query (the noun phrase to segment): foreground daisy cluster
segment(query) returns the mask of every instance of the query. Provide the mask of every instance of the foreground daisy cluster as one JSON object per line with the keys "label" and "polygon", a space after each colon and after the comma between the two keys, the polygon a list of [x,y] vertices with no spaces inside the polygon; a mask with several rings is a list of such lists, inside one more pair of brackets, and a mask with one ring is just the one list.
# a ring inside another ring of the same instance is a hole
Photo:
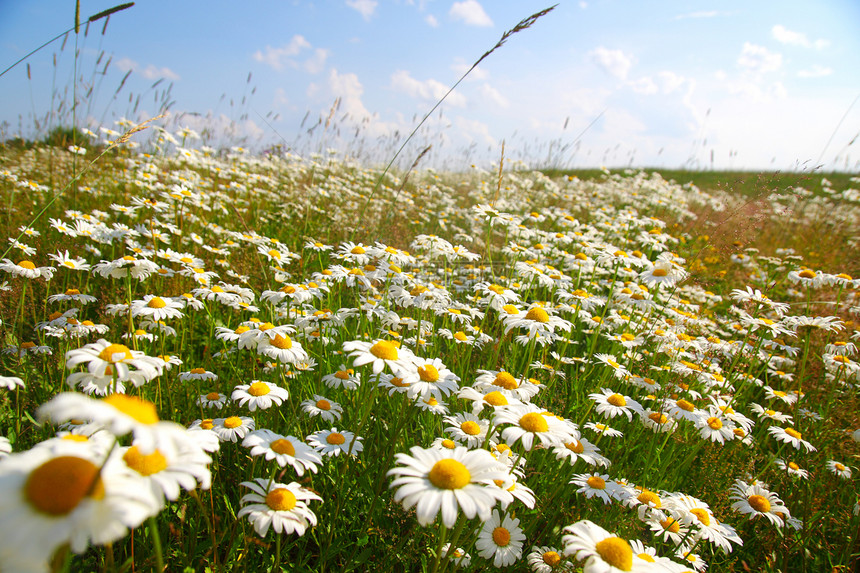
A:
{"label": "foreground daisy cluster", "polygon": [[[589,181],[532,172],[443,174],[428,170],[405,180],[328,156],[257,155],[178,146],[194,133],[162,134],[151,153],[113,152],[37,221],[26,219],[56,193],[75,152],[37,148],[3,156],[0,185],[9,205],[2,305],[3,334],[0,488],[0,571],[114,568],[130,559],[140,568],[276,569],[463,570],[492,567],[537,571],[693,571],[794,566],[812,569],[848,564],[856,547],[857,390],[860,386],[857,262],[824,268],[808,263],[799,246],[735,244],[719,222],[745,206],[741,198],[668,182],[655,173],[607,174]],[[828,190],[813,196],[801,188],[765,199],[759,215],[806,229],[827,227],[839,245],[856,242],[860,219],[856,189]],[[838,216],[824,219],[825,205],[838,206]],[[49,153],[54,173],[42,170]]]}

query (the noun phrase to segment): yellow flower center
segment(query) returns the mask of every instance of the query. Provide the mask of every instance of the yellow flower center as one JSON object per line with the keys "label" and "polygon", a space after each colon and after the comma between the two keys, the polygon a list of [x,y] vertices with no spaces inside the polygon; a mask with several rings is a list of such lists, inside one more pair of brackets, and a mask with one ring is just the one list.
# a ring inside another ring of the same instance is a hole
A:
{"label": "yellow flower center", "polygon": [[658,412],[653,412],[647,416],[654,422],[659,424],[663,424],[667,423],[668,419],[664,413]]}
{"label": "yellow flower center", "polygon": [[455,448],[457,444],[452,440],[448,439],[444,439],[441,443],[442,447],[443,447],[447,449],[453,449]]}
{"label": "yellow flower center", "polygon": [[288,440],[281,438],[273,441],[270,445],[270,449],[278,454],[285,454],[291,456],[295,456],[296,452],[295,448],[292,443]]}
{"label": "yellow flower center", "polygon": [[575,440],[572,442],[564,444],[566,448],[573,452],[577,454],[582,454],[584,451],[584,446],[579,440]]}
{"label": "yellow flower center", "polygon": [[483,397],[484,401],[493,406],[504,406],[509,404],[509,403],[505,396],[498,391],[494,391],[487,394]]}
{"label": "yellow flower center", "polygon": [[502,371],[498,373],[493,382],[493,385],[503,388],[507,390],[513,390],[518,388],[518,382],[510,373]]}
{"label": "yellow flower center", "polygon": [[34,263],[30,261],[26,260],[23,260],[18,263],[18,266],[29,270],[33,270],[36,268]]}
{"label": "yellow flower center", "polygon": [[750,506],[757,511],[761,513],[765,513],[769,512],[771,508],[771,504],[768,499],[763,496],[759,495],[751,495],[747,500]]}
{"label": "yellow flower center", "polygon": [[789,462],[788,465],[789,468],[796,471],[800,469],[799,465],[794,462]]}
{"label": "yellow flower center", "polygon": [[200,428],[206,430],[210,430],[214,427],[212,419],[203,419],[200,424]]}
{"label": "yellow flower center", "polygon": [[149,425],[157,423],[159,420],[156,409],[154,404],[136,397],[123,394],[113,394],[102,400],[117,410],[129,416],[138,422]]}
{"label": "yellow flower center", "polygon": [[715,417],[709,417],[707,420],[707,424],[711,429],[715,430],[719,430],[723,427],[723,423],[719,418]]}
{"label": "yellow flower center", "polygon": [[342,371],[335,372],[334,377],[339,379],[342,380],[349,380],[350,375],[349,372],[340,370]]}
{"label": "yellow flower center", "polygon": [[265,501],[267,506],[273,510],[278,511],[290,511],[296,506],[297,500],[294,494],[289,490],[285,488],[275,488],[266,495]]}
{"label": "yellow flower center", "polygon": [[519,426],[528,432],[537,433],[546,432],[548,429],[548,424],[545,417],[538,413],[532,412],[524,415],[519,419]]}
{"label": "yellow flower center", "polygon": [[492,536],[494,543],[498,546],[503,547],[509,545],[511,540],[511,536],[509,530],[503,527],[496,527],[493,531]]}
{"label": "yellow flower center", "polygon": [[466,334],[462,331],[458,331],[452,336],[456,339],[462,342],[466,342],[468,339]]}
{"label": "yellow flower center", "polygon": [[527,312],[525,319],[530,320],[537,322],[544,323],[549,323],[549,316],[547,312],[543,309],[539,307],[534,307]]}
{"label": "yellow flower center", "polygon": [[206,399],[212,401],[221,399],[220,398],[220,394],[217,392],[211,392],[206,395]]}
{"label": "yellow flower center", "polygon": [[701,508],[694,508],[689,511],[698,518],[697,519],[704,525],[709,526],[710,524],[710,517],[708,513],[705,509]]}
{"label": "yellow flower center", "polygon": [[99,353],[98,358],[106,362],[114,363],[121,362],[125,360],[129,360],[133,358],[130,350],[127,346],[120,344],[110,344]]}
{"label": "yellow flower center", "polygon": [[662,268],[655,268],[651,271],[652,276],[659,277],[664,277],[668,275],[668,271],[666,269]]}
{"label": "yellow flower center", "polygon": [[648,490],[643,490],[637,497],[638,501],[644,504],[648,504],[653,503],[656,508],[660,508],[662,504],[660,499],[658,495]]}
{"label": "yellow flower center", "polygon": [[803,278],[812,279],[816,277],[816,273],[813,271],[808,269],[804,269],[798,273],[798,277],[799,276]]}
{"label": "yellow flower center", "polygon": [[799,440],[802,438],[802,434],[792,428],[786,428],[784,432],[793,438]]}
{"label": "yellow flower center", "polygon": [[167,303],[163,299],[159,297],[154,297],[147,303],[147,307],[152,308],[162,308],[166,307]]}
{"label": "yellow flower center", "polygon": [[23,493],[26,500],[36,511],[52,516],[62,516],[72,512],[86,496],[101,500],[104,496],[104,486],[99,474],[100,468],[87,460],[72,456],[62,456],[49,460],[30,472],[24,485]]}
{"label": "yellow flower center", "polygon": [[680,530],[680,524],[675,520],[671,518],[666,519],[660,522],[661,526],[666,530],[672,533],[678,533]]}
{"label": "yellow flower center", "polygon": [[505,312],[510,315],[514,315],[519,313],[519,311],[515,306],[510,304],[507,304],[502,307]]}
{"label": "yellow flower center", "polygon": [[418,367],[418,373],[421,380],[425,382],[437,382],[440,377],[439,373],[436,367],[431,364],[426,364],[426,365]]}
{"label": "yellow flower center", "polygon": [[612,405],[618,407],[626,407],[626,401],[625,397],[618,393],[614,393],[607,398],[607,402]]}
{"label": "yellow flower center", "polygon": [[321,410],[328,411],[332,408],[330,402],[324,399],[321,399],[316,402],[316,407]]}
{"label": "yellow flower center", "polygon": [[365,251],[366,252],[364,248],[360,246],[356,246],[349,252],[352,254],[358,255],[365,254]]}
{"label": "yellow flower center", "polygon": [[191,374],[200,375],[205,374],[205,369],[201,368],[195,368],[190,371]]}
{"label": "yellow flower center", "polygon": [[681,409],[689,412],[693,412],[695,410],[695,406],[691,402],[681,399],[676,402],[676,405]]}
{"label": "yellow flower center", "polygon": [[241,418],[237,416],[232,416],[224,419],[224,427],[229,429],[233,429],[241,426],[242,422]]}
{"label": "yellow flower center", "polygon": [[277,334],[274,338],[270,340],[271,345],[279,349],[284,350],[292,348],[292,342],[289,336]]}
{"label": "yellow flower center", "polygon": [[542,559],[545,563],[551,567],[555,567],[561,562],[561,558],[560,554],[554,551],[548,551],[542,554]]}
{"label": "yellow flower center", "polygon": [[262,396],[268,394],[271,390],[267,384],[263,382],[253,382],[248,389],[248,393],[253,396],[257,397]]}
{"label": "yellow flower center", "polygon": [[326,438],[326,442],[331,445],[341,445],[345,443],[346,439],[344,435],[340,433],[336,432],[331,432]]}
{"label": "yellow flower center", "polygon": [[471,420],[467,420],[460,425],[460,429],[466,434],[474,436],[479,435],[481,430],[479,424]]}
{"label": "yellow flower center", "polygon": [[587,479],[587,485],[593,489],[597,489],[601,490],[605,489],[606,485],[605,480],[598,476],[592,476]]}
{"label": "yellow flower center", "polygon": [[393,342],[385,340],[380,340],[370,347],[370,351],[372,355],[383,360],[398,360],[398,353],[397,348]]}
{"label": "yellow flower center", "polygon": [[837,463],[834,464],[835,469],[839,471],[843,471],[847,468],[842,464],[837,462]]}
{"label": "yellow flower center", "polygon": [[461,489],[471,482],[471,475],[465,465],[458,461],[450,458],[446,458],[440,460],[434,464],[428,475],[429,481],[436,487],[440,489]]}
{"label": "yellow flower center", "polygon": [[633,554],[632,549],[627,541],[618,537],[609,537],[599,542],[595,545],[595,549],[603,560],[610,565],[622,571],[631,571],[633,562]]}
{"label": "yellow flower center", "polygon": [[140,450],[135,446],[131,446],[122,457],[128,467],[136,471],[143,476],[148,476],[163,471],[167,466],[167,461],[163,454],[157,449],[150,454],[146,455],[141,454]]}
{"label": "yellow flower center", "polygon": [[638,558],[644,561],[654,563],[655,559],[650,555],[646,553],[642,553],[637,555]]}

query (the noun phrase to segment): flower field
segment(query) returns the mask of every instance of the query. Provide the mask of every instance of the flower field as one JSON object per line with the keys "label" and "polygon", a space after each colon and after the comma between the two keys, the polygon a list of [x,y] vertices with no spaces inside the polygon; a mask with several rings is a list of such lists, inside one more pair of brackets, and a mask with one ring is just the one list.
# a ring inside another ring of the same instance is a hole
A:
{"label": "flower field", "polygon": [[797,174],[797,185],[762,189],[756,196],[687,184],[642,171],[550,176],[508,163],[489,171],[384,173],[329,153],[303,157],[280,152],[217,151],[200,145],[192,131],[170,133],[152,124],[150,144],[131,150],[117,131],[70,148],[44,146],[0,146],[0,205],[6,254],[2,257],[0,409],[0,571],[539,571],[824,571],[855,568],[860,543],[857,495],[860,284],[860,180]]}

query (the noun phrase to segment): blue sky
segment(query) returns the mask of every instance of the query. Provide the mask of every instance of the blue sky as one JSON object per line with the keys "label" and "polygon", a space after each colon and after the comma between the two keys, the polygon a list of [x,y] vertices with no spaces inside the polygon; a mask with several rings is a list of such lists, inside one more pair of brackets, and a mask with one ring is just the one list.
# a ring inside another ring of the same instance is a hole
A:
{"label": "blue sky", "polygon": [[[444,168],[497,161],[504,141],[506,157],[538,166],[642,166],[704,168],[809,169],[821,163],[825,169],[858,169],[860,149],[852,142],[860,128],[860,6],[855,0],[787,1],[561,1],[556,9],[529,29],[515,35],[471,73],[430,120],[403,157],[408,164],[425,145],[434,145],[427,160]],[[375,162],[391,158],[398,135],[402,138],[474,61],[520,20],[551,4],[526,0],[474,0],[180,1],[140,0],[130,9],[112,16],[103,36],[101,20],[79,35],[78,75],[93,92],[78,105],[80,125],[110,124],[119,118],[144,119],[156,113],[161,100],[172,100],[170,124],[243,137],[250,148],[280,142],[300,153],[333,147]],[[71,33],[63,50],[61,39],[0,78],[3,101],[0,120],[8,122],[7,134],[33,131],[33,117],[43,118],[63,98],[71,101],[74,37]],[[0,69],[74,24],[73,0],[0,1]],[[81,0],[82,19],[115,5],[115,1]],[[128,70],[132,73],[115,99],[114,94]]]}

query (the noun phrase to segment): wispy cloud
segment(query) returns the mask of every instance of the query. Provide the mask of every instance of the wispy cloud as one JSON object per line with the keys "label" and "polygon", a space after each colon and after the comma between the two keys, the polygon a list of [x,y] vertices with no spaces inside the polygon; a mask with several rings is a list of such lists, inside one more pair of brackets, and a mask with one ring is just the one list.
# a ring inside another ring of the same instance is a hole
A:
{"label": "wispy cloud", "polygon": [[718,16],[722,14],[720,11],[713,10],[709,11],[697,11],[678,15],[673,18],[674,20],[693,19],[712,18]]}
{"label": "wispy cloud", "polygon": [[[294,35],[288,44],[278,48],[266,46],[265,51],[258,50],[253,56],[254,60],[264,63],[278,72],[288,66],[297,69],[303,69],[312,74],[320,73],[324,68],[329,52],[321,48],[313,49],[310,43],[301,35]],[[296,57],[311,50],[310,56],[300,62]]]}
{"label": "wispy cloud", "polygon": [[[391,87],[397,91],[404,93],[412,97],[428,101],[437,101],[442,98],[449,89],[445,84],[433,79],[422,81],[413,78],[409,72],[404,70],[398,70],[391,75]],[[466,97],[455,91],[447,97],[446,101],[449,105],[460,107],[465,106],[466,102]]]}
{"label": "wispy cloud", "polygon": [[167,67],[158,67],[152,64],[143,67],[135,61],[128,58],[123,58],[117,62],[117,66],[121,71],[126,72],[130,70],[139,75],[147,79],[153,80],[160,79],[179,80],[180,76]]}
{"label": "wispy cloud", "polygon": [[377,0],[346,0],[347,6],[359,12],[365,20],[370,20],[378,4]]}
{"label": "wispy cloud", "polygon": [[428,14],[425,18],[425,22],[432,27],[438,27],[439,23],[436,17],[430,14]]}
{"label": "wispy cloud", "polygon": [[484,10],[481,4],[476,0],[465,0],[453,4],[449,12],[450,17],[456,20],[461,20],[468,25],[482,27],[488,27],[493,26],[493,22]]}
{"label": "wispy cloud", "polygon": [[590,60],[611,75],[622,80],[626,78],[632,65],[631,59],[621,50],[611,50],[601,46],[588,52],[588,56]]}
{"label": "wispy cloud", "polygon": [[822,49],[830,45],[830,41],[825,39],[818,39],[814,41],[810,41],[804,33],[790,30],[781,25],[774,25],[771,31],[773,38],[782,44],[793,45],[809,48]]}
{"label": "wispy cloud", "polygon": [[778,70],[782,64],[782,54],[773,52],[762,46],[745,42],[737,62],[741,67],[754,73],[765,73]]}

